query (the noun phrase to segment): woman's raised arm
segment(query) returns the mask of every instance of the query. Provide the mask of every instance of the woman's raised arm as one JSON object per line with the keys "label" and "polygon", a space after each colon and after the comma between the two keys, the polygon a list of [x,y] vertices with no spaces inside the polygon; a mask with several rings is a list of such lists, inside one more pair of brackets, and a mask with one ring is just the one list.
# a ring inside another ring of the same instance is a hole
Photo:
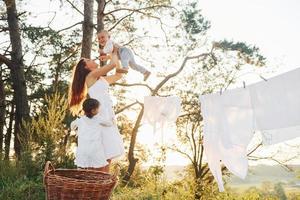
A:
{"label": "woman's raised arm", "polygon": [[116,64],[115,63],[111,63],[109,64],[108,64],[102,67],[96,69],[90,72],[88,76],[92,76],[93,78],[98,79],[100,77],[105,75],[110,71],[115,68]]}
{"label": "woman's raised arm", "polygon": [[120,79],[122,78],[122,73],[116,73],[116,74],[104,77],[103,77],[109,84],[113,84],[114,83]]}

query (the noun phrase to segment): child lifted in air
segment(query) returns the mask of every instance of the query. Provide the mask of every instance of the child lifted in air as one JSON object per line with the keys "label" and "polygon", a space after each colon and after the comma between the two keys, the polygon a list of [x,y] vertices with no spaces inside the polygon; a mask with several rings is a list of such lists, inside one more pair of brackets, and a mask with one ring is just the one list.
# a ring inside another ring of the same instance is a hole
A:
{"label": "child lifted in air", "polygon": [[128,71],[129,66],[133,69],[143,74],[144,76],[144,81],[146,81],[150,75],[152,73],[142,66],[136,63],[134,56],[132,52],[129,48],[121,46],[116,43],[112,40],[110,39],[110,35],[108,31],[104,30],[102,30],[98,34],[97,33],[100,50],[100,59],[101,61],[105,61],[109,59],[112,59],[112,54],[113,52],[117,53],[118,57],[118,58],[121,62],[122,68],[126,74],[127,70]]}

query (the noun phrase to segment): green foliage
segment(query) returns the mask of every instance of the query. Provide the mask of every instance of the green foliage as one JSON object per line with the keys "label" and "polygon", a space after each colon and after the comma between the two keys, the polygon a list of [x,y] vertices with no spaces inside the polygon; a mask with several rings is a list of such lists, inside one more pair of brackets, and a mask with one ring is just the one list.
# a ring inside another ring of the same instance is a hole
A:
{"label": "green foliage", "polygon": [[286,200],[287,198],[287,197],[284,190],[282,186],[282,183],[277,183],[276,185],[275,183],[274,189],[276,196],[279,197],[280,200]]}
{"label": "green foliage", "polygon": [[[71,141],[70,132],[64,123],[67,115],[67,107],[68,105],[66,97],[64,95],[60,95],[57,93],[53,95],[45,97],[45,104],[39,108],[41,112],[34,118],[29,122],[25,123],[23,132],[24,131],[27,135],[29,139],[26,141],[22,140],[22,144],[24,147],[28,159],[27,164],[32,159],[41,167],[42,167],[47,160],[53,161],[54,164],[58,165],[62,164],[63,166],[74,167],[73,162],[74,156],[70,153],[70,149]],[[33,158],[30,157],[34,156]]]}
{"label": "green foliage", "polygon": [[[193,174],[186,170],[182,172],[184,176],[174,181],[167,181],[164,177],[162,166],[153,166],[147,169],[143,169],[138,165],[129,185],[123,186],[120,182],[114,191],[111,199],[116,200],[191,200],[195,199],[194,192],[197,186],[193,180]],[[45,195],[42,177],[43,170],[39,169],[37,173],[33,176],[29,176],[23,172],[30,170],[24,170],[22,166],[12,162],[6,162],[2,161],[0,164],[0,199],[3,200],[34,200],[45,199]],[[227,187],[225,192],[220,193],[215,182],[207,184],[203,184],[203,188],[200,195],[202,200],[283,200],[277,191],[280,191],[281,183],[275,184],[274,191],[272,183],[264,183],[261,188],[252,187],[242,193],[238,193],[234,190]],[[287,199],[292,200],[299,200],[300,194],[299,192],[291,192],[287,195]],[[121,165],[121,172],[126,172],[126,165]]]}
{"label": "green foliage", "polygon": [[6,161],[0,161],[0,200],[18,200],[22,199],[27,200],[34,200],[45,199],[44,190],[42,183],[42,177],[41,170],[38,170],[35,174],[35,176],[30,176],[34,174],[27,174],[23,172],[30,171],[30,169],[25,169],[22,167],[30,167],[32,166],[16,165],[16,163]]}
{"label": "green foliage", "polygon": [[181,181],[169,182],[164,178],[162,174],[163,170],[161,166],[153,166],[146,170],[142,170],[138,166],[135,171],[140,172],[134,174],[130,182],[134,182],[137,184],[128,184],[127,186],[123,187],[120,185],[117,187],[113,195],[112,200],[160,200],[158,199],[171,200],[175,199],[182,200],[186,200],[193,199],[193,194],[190,190],[191,186],[190,187],[191,182],[185,181]]}
{"label": "green foliage", "polygon": [[262,66],[265,65],[266,58],[262,56],[259,52],[259,48],[255,46],[247,45],[246,43],[242,42],[236,42],[224,40],[223,41],[215,42],[214,45],[215,48],[219,48],[223,50],[224,51],[234,51],[238,52],[238,57],[243,60],[245,61],[245,63],[258,66]]}
{"label": "green foliage", "polygon": [[24,33],[26,38],[32,43],[38,43],[43,40],[47,38],[49,38],[49,42],[50,42],[55,45],[60,45],[61,36],[55,31],[51,29],[42,27],[35,27],[31,25],[27,26],[24,23],[23,31],[24,29],[23,33]]}
{"label": "green foliage", "polygon": [[187,6],[183,9],[183,13],[181,15],[181,19],[184,24],[184,27],[187,33],[191,35],[200,34],[204,35],[206,32],[211,26],[210,22],[205,19],[201,14],[201,10],[196,8],[198,7],[198,6],[197,2],[193,2],[186,5]]}

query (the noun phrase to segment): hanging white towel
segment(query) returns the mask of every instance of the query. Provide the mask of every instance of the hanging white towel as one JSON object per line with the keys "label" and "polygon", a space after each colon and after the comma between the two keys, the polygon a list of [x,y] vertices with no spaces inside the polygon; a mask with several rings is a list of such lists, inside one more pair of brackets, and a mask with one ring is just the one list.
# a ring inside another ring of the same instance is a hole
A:
{"label": "hanging white towel", "polygon": [[262,131],[263,140],[264,144],[274,144],[298,137],[300,136],[300,68],[295,70],[291,71],[272,78],[267,81],[257,83],[250,86],[249,87],[251,99],[252,104],[255,115],[256,123],[256,130]]}
{"label": "hanging white towel", "polygon": [[145,97],[144,98],[144,110],[143,121],[147,122],[153,126],[154,127],[154,131],[156,131],[157,123],[160,125],[159,127],[162,131],[164,126],[167,123],[174,123],[178,117],[180,113],[181,107],[181,101],[179,97],[175,96],[165,97],[147,96]]}
{"label": "hanging white towel", "polygon": [[248,170],[247,151],[246,153],[247,146],[252,138],[254,122],[253,113],[249,96],[249,91],[242,89],[236,89],[229,92],[224,92],[222,95],[218,94],[206,95],[200,97],[201,105],[201,110],[204,122],[204,150],[208,163],[210,169],[214,177],[216,178],[218,185],[220,191],[224,191],[220,162],[221,160],[231,173],[232,173],[241,178],[245,178]]}

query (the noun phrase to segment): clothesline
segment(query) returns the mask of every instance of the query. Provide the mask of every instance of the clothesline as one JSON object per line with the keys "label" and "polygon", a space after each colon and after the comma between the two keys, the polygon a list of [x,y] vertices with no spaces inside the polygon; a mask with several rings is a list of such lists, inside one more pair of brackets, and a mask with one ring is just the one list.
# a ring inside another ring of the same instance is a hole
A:
{"label": "clothesline", "polygon": [[[266,77],[265,79],[261,74],[258,74],[254,72],[249,72],[245,73],[237,77],[238,78],[246,74],[254,74],[260,77],[262,80],[267,81]],[[227,89],[230,85],[232,82],[230,82],[223,90],[223,87],[220,88],[220,95],[222,95],[222,92],[227,90]],[[243,81],[243,88],[246,88],[246,83],[247,82]]]}

